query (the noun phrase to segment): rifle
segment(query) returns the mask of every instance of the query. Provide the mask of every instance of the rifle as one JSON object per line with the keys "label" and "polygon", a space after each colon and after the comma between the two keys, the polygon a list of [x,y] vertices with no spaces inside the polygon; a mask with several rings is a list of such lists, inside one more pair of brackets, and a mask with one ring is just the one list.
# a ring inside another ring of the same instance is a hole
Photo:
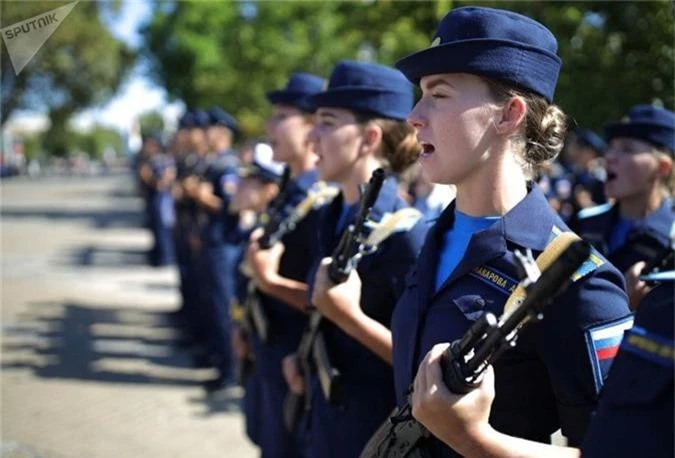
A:
{"label": "rifle", "polygon": [[[657,256],[650,260],[641,271],[640,276],[648,276],[662,272],[673,270],[673,264],[675,260],[675,251],[672,246],[667,246],[657,254]],[[656,279],[650,278],[645,280],[645,282],[648,286],[652,287],[657,286],[658,282]]]}
{"label": "rifle", "polygon": [[[328,274],[331,281],[336,284],[346,281],[350,273],[357,265],[363,255],[373,251],[364,245],[364,233],[367,227],[368,216],[379,194],[385,178],[385,170],[377,168],[373,173],[367,185],[362,189],[359,210],[355,223],[351,225],[344,231],[338,244],[332,255],[332,261],[328,269]],[[320,313],[315,310],[310,313],[309,323],[302,337],[296,354],[298,358],[301,370],[306,377],[310,375],[313,366],[317,369],[325,397],[329,402],[338,403],[340,398],[339,382],[340,374],[330,363],[323,336],[319,337],[322,318]],[[305,396],[293,393],[289,391],[284,401],[284,422],[287,429],[293,432],[303,412],[309,411],[311,395],[309,383],[305,383]]]}
{"label": "rifle", "polygon": [[[286,234],[294,230],[298,223],[308,215],[311,210],[321,207],[332,200],[340,191],[336,188],[319,182],[296,207],[284,210],[276,209],[274,215],[266,225],[258,243],[262,249],[268,249],[283,238]],[[247,297],[244,309],[250,312],[251,320],[262,342],[267,344],[269,331],[269,321],[259,299],[254,282],[248,282]],[[279,208],[283,205],[284,201],[279,201]]]}
{"label": "rifle", "polygon": [[[441,357],[441,366],[444,382],[453,393],[466,394],[481,384],[483,374],[487,367],[495,362],[503,352],[515,346],[518,335],[527,324],[543,319],[542,308],[565,287],[570,277],[586,260],[591,252],[590,243],[579,240],[573,233],[564,233],[557,237],[538,258],[536,265],[529,250],[524,254],[516,251],[519,268],[525,277],[506,303],[504,312],[499,321],[490,311],[483,314],[459,340],[454,341]],[[364,458],[425,457],[421,442],[430,436],[429,431],[412,417],[412,407],[409,401],[394,413],[375,433],[366,445],[360,457]],[[412,392],[412,385],[406,392],[409,396]],[[522,290],[526,293],[523,299]]]}

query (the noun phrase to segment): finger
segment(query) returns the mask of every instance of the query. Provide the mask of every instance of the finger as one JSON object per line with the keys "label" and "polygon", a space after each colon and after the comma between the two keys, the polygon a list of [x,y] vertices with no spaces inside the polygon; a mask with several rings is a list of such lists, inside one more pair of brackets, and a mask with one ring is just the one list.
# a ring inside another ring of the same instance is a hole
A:
{"label": "finger", "polygon": [[256,228],[255,230],[251,232],[250,239],[252,241],[256,241],[262,236],[263,232],[264,232],[262,228]]}

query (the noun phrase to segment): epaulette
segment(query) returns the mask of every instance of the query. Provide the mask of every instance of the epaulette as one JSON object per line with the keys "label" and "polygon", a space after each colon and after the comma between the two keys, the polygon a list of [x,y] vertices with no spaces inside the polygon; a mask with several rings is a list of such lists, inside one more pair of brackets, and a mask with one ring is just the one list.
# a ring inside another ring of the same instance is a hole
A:
{"label": "epaulette", "polygon": [[[593,247],[587,260],[570,276],[570,281],[575,282],[592,272],[604,264],[604,261],[598,251]],[[555,226],[553,226],[551,232],[549,243],[560,235],[564,233],[562,230]],[[576,233],[574,237],[578,237]]]}

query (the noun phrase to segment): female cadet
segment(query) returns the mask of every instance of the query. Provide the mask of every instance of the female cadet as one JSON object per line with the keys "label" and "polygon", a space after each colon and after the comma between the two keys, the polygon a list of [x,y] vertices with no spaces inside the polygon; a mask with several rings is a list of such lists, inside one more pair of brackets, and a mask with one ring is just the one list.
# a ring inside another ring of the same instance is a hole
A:
{"label": "female cadet", "polygon": [[[456,198],[440,216],[410,274],[392,320],[393,356],[396,390],[401,405],[422,358],[436,343],[456,341],[485,310],[500,315],[518,276],[514,250],[531,249],[535,257],[566,226],[548,205],[543,193],[529,181],[537,164],[554,158],[561,148],[565,132],[564,114],[551,103],[561,64],[557,54],[557,41],[548,29],[531,19],[509,11],[477,7],[453,9],[441,22],[431,47],[400,60],[396,65],[411,81],[419,82],[423,94],[407,119],[416,129],[423,151],[420,158],[425,176],[432,182],[456,185]],[[590,257],[566,291],[547,307],[544,320],[527,328],[520,336],[517,347],[503,354],[495,364],[496,396],[489,421],[497,430],[545,443],[559,427],[574,445],[581,440],[613,353],[603,346],[632,323],[620,273],[598,255]],[[455,452],[433,437],[422,444],[431,456],[457,456]]]}
{"label": "female cadet", "polygon": [[672,245],[673,228],[675,220],[675,207],[672,199],[673,153],[675,149],[675,113],[647,105],[639,105],[629,109],[627,122],[614,123],[606,126],[606,135],[609,145],[606,155],[607,179],[605,189],[608,197],[614,199],[614,203],[582,210],[579,214],[578,231],[580,235],[591,242],[622,272],[626,274],[629,297],[632,309],[644,294],[644,284],[637,281],[637,275],[645,263],[657,257]]}
{"label": "female cadet", "polygon": [[[395,174],[403,172],[417,160],[420,151],[414,137],[414,131],[404,121],[413,101],[412,87],[398,71],[381,65],[342,60],[333,70],[327,90],[309,99],[317,108],[317,122],[312,134],[319,158],[318,167],[320,179],[338,183],[341,192],[320,216],[319,250],[312,302],[329,321],[324,322],[321,329],[332,364],[341,374],[342,399],[336,404],[329,403],[322,392],[317,373],[307,378],[311,388],[311,410],[308,416],[309,434],[306,453],[310,457],[356,457],[371,434],[390,412],[395,402],[391,369],[391,335],[389,329],[392,309],[402,290],[404,276],[419,250],[425,231],[423,224],[418,224],[408,231],[397,232],[383,242],[374,253],[364,257],[356,269],[364,280],[359,292],[360,298],[334,303],[327,289],[329,284],[326,268],[342,233],[355,219],[359,201],[359,185],[368,181],[375,169],[384,167]],[[384,214],[394,212],[408,206],[398,195],[396,176],[390,176],[385,181],[370,214],[370,220],[380,221]],[[297,379],[288,370],[290,359],[286,359],[288,382],[297,389]],[[354,311],[359,320],[342,319],[349,315],[345,310]]]}
{"label": "female cadet", "polygon": [[[258,335],[254,337],[256,372],[261,381],[260,445],[263,458],[297,458],[300,454],[295,436],[287,431],[283,423],[283,402],[288,390],[281,372],[281,360],[296,349],[307,321],[305,310],[308,302],[307,292],[308,288],[304,282],[313,259],[313,238],[317,228],[317,211],[312,211],[297,226],[294,230],[282,237],[281,243],[268,250],[261,250],[256,242],[249,246],[249,263],[253,270],[255,281],[260,291],[259,298],[269,324],[267,340],[263,343]],[[311,109],[304,101],[308,96],[323,91],[324,80],[317,76],[305,73],[295,73],[290,78],[285,88],[268,93],[267,97],[273,106],[273,113],[267,123],[267,134],[274,153],[274,159],[287,165],[290,169],[290,180],[283,191],[281,200],[282,216],[302,201],[318,178],[315,166],[317,157],[307,136],[313,127]],[[282,255],[282,243],[285,250]]]}
{"label": "female cadet", "polygon": [[635,325],[624,338],[583,443],[581,450],[542,444],[503,434],[490,426],[488,420],[494,395],[494,372],[489,368],[479,388],[463,396],[451,393],[443,383],[439,361],[448,344],[437,344],[426,356],[417,374],[413,396],[414,411],[418,419],[438,437],[467,458],[509,458],[515,456],[523,458],[579,458],[607,457],[620,458],[670,458],[674,455],[673,436],[674,419],[673,404],[673,354],[675,346],[673,285],[675,281],[675,270],[651,275],[646,278],[663,282],[650,292],[641,302],[635,318]]}

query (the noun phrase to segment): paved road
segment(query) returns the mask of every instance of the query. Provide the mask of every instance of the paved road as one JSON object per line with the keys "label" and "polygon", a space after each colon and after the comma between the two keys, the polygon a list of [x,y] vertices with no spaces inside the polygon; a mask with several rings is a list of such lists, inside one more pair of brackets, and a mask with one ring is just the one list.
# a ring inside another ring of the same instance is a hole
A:
{"label": "paved road", "polygon": [[145,252],[150,246],[149,232],[141,228],[141,201],[134,196],[131,178],[122,175],[91,178],[12,179],[0,184],[1,313],[0,342],[1,383],[0,458],[129,458],[254,457],[258,455],[244,436],[238,395],[206,396],[199,382],[214,376],[208,369],[192,369],[186,351],[180,345],[180,331],[167,323],[163,313],[178,307],[177,274],[173,268],[153,269],[145,266]]}

